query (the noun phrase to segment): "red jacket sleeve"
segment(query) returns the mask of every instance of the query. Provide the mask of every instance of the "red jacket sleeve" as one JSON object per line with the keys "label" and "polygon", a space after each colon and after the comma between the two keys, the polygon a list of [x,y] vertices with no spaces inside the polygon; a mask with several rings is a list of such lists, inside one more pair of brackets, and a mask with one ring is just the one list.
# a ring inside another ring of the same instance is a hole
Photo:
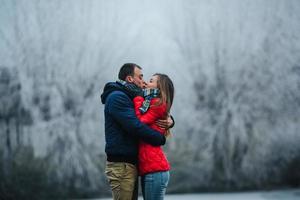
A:
{"label": "red jacket sleeve", "polygon": [[138,119],[142,122],[148,125],[154,124],[158,119],[163,119],[166,115],[166,104],[154,105],[160,100],[157,98],[153,98],[150,103],[150,106],[146,113],[142,114],[139,109],[141,107],[144,100],[144,98],[140,96],[138,96],[134,98],[133,103],[134,101],[135,112],[137,116]]}

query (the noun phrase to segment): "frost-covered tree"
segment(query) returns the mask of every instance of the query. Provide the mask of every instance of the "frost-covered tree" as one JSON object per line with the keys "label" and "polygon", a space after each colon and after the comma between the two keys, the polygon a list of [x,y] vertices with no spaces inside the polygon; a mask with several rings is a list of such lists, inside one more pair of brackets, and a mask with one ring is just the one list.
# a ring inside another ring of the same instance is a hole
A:
{"label": "frost-covered tree", "polygon": [[[1,147],[12,153],[17,146],[26,146],[27,158],[44,164],[50,183],[58,183],[79,198],[83,194],[109,194],[108,186],[103,172],[105,164],[104,141],[104,106],[100,104],[100,94],[106,81],[115,81],[120,66],[126,62],[136,62],[143,67],[145,78],[156,72],[167,73],[172,79],[175,86],[175,96],[172,114],[175,118],[176,124],[165,148],[172,166],[172,176],[168,192],[226,189],[259,188],[290,183],[299,183],[299,144],[299,137],[297,133],[299,126],[299,57],[300,5],[297,0],[284,1],[234,0],[230,1],[218,0],[205,1],[191,0],[141,1],[137,0],[123,1],[79,1],[2,0],[0,8],[0,65],[5,66],[1,72],[1,77],[10,77],[11,84],[1,83],[0,110],[0,134],[6,140],[0,140]],[[18,155],[13,158],[21,158],[22,152],[19,148]]]}

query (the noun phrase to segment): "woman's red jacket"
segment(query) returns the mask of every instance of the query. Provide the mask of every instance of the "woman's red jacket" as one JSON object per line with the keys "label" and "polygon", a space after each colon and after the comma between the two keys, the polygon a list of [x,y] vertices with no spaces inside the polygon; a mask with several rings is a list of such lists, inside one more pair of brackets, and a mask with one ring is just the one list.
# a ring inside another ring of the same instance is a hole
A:
{"label": "woman's red jacket", "polygon": [[[153,146],[142,141],[139,141],[139,156],[138,154],[139,161],[138,165],[139,167],[139,175],[144,175],[150,173],[162,171],[166,171],[170,170],[170,165],[165,155],[161,146]],[[143,105],[144,97],[138,96],[133,99],[136,114],[139,120],[144,123],[148,125],[153,129],[161,133],[161,134],[165,134],[165,130],[162,129],[154,123],[159,119],[164,119],[167,114],[166,104],[164,103],[157,105],[160,99],[156,98],[151,99],[150,106],[146,113],[142,114],[139,109]]]}

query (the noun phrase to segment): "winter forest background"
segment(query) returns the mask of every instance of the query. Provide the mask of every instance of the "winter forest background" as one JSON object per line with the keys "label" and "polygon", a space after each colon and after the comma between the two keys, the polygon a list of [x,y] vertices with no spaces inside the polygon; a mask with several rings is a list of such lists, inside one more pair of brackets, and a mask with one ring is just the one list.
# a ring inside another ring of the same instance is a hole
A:
{"label": "winter forest background", "polygon": [[79,198],[109,196],[110,192],[103,172],[105,163],[104,146],[104,123],[103,106],[100,102],[100,95],[106,82],[116,80],[119,69],[124,62],[134,62],[142,66],[147,80],[155,72],[167,73],[174,81],[176,92],[172,113],[176,121],[172,136],[164,147],[172,166],[171,178],[168,193],[219,191],[228,191],[299,187],[300,181],[300,2],[296,0],[192,0],[136,1],[72,0],[0,0],[0,192],[0,199],[29,199]]}

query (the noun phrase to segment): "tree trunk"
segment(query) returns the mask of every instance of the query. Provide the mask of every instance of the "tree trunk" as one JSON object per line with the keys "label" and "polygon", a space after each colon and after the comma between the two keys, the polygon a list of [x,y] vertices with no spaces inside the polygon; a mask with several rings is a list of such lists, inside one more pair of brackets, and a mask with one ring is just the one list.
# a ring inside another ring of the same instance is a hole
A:
{"label": "tree trunk", "polygon": [[11,172],[10,174],[12,163],[12,152],[11,148],[10,133],[10,129],[9,125],[10,123],[10,119],[8,118],[5,119],[6,129],[6,145],[4,149],[4,164],[3,162],[4,173],[5,177],[8,177],[9,179]]}
{"label": "tree trunk", "polygon": [[6,148],[9,155],[11,154],[11,145],[10,134],[10,130],[9,123],[10,125],[10,120],[8,117],[6,120],[5,118],[6,128]]}

